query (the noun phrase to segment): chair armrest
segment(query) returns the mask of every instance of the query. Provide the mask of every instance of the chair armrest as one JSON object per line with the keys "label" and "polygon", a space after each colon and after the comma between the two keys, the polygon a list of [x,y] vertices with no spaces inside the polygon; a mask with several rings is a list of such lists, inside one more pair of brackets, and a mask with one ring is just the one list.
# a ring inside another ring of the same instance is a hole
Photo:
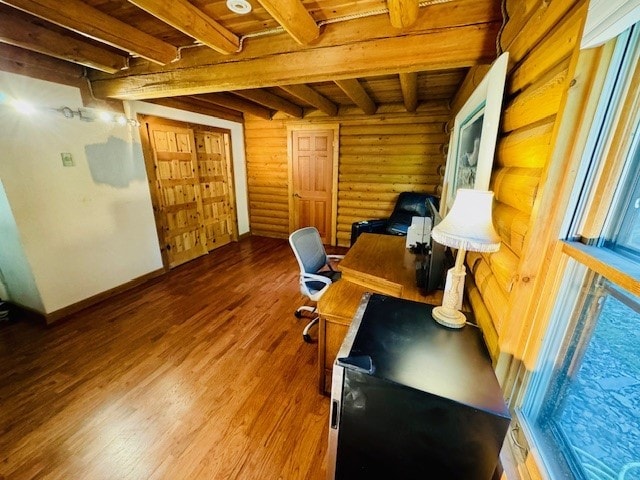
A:
{"label": "chair armrest", "polygon": [[383,232],[390,218],[378,218],[376,219],[371,219],[355,222],[351,225],[357,225],[361,228],[363,232],[372,233],[379,233]]}
{"label": "chair armrest", "polygon": [[331,279],[325,276],[321,275],[313,274],[309,273],[305,273],[301,275],[303,280],[309,280],[318,281],[325,284],[325,285],[329,285],[332,283]]}
{"label": "chair armrest", "polygon": [[333,260],[339,260],[343,259],[345,255],[344,255],[330,254],[332,255],[327,255],[327,258]]}
{"label": "chair armrest", "polygon": [[358,236],[362,233],[384,233],[387,225],[388,219],[372,219],[352,223],[351,232],[351,241],[350,245],[352,246],[355,242]]}

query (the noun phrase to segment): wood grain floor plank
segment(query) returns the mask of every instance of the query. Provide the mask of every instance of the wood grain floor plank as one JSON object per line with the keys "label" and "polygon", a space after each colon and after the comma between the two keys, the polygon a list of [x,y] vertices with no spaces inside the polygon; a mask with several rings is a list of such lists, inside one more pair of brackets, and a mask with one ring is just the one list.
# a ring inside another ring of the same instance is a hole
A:
{"label": "wood grain floor plank", "polygon": [[328,399],[316,393],[317,346],[305,344],[300,337],[304,324],[293,316],[294,309],[304,302],[297,285],[297,265],[286,240],[252,237],[224,247],[170,271],[162,277],[89,308],[48,329],[20,320],[0,327],[0,476],[3,480],[44,479],[320,479],[325,477]]}

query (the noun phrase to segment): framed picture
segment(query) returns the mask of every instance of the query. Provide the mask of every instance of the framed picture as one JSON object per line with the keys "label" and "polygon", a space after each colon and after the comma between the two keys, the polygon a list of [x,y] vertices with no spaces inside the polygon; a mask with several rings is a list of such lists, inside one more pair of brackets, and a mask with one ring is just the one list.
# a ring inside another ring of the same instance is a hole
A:
{"label": "framed picture", "polygon": [[452,206],[457,190],[461,188],[488,190],[502,105],[503,93],[509,53],[505,52],[497,59],[481,82],[455,117],[453,130],[448,151],[440,213],[443,217]]}

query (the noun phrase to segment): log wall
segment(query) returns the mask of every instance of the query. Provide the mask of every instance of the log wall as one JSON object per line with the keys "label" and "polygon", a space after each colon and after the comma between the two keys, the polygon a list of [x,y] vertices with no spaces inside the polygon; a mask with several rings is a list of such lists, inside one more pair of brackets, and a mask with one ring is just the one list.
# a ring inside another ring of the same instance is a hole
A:
{"label": "log wall", "polygon": [[251,230],[253,234],[284,238],[289,234],[287,125],[339,123],[339,162],[337,228],[337,244],[348,247],[352,222],[366,219],[386,217],[390,214],[399,193],[403,191],[417,191],[437,194],[442,182],[441,175],[445,161],[444,146],[449,140],[444,128],[450,117],[449,108],[443,103],[432,103],[421,106],[415,114],[405,113],[400,106],[384,106],[373,116],[364,115],[355,108],[342,108],[338,116],[332,117],[315,113],[307,115],[304,120],[277,119],[267,120],[245,115],[246,151]]}
{"label": "log wall", "polygon": [[[494,223],[502,239],[501,250],[494,254],[468,254],[467,263],[472,275],[468,275],[470,303],[482,327],[494,361],[505,348],[504,339],[508,328],[513,329],[513,323],[523,321],[517,314],[523,307],[514,303],[522,301],[522,296],[512,295],[519,282],[528,282],[520,268],[527,258],[540,254],[539,246],[531,244],[531,233],[544,214],[535,208],[549,165],[565,97],[570,86],[574,58],[577,53],[586,10],[584,1],[549,2],[542,0],[527,2],[507,0],[508,19],[500,39],[501,48],[511,55],[505,90],[505,99],[490,188],[495,194]],[[464,104],[457,98],[456,106]]]}
{"label": "log wall", "polygon": [[[501,49],[510,53],[503,111],[490,188],[495,192],[494,223],[502,239],[502,248],[495,254],[468,254],[468,296],[477,319],[481,324],[492,356],[496,361],[501,353],[513,347],[504,345],[507,332],[524,323],[521,313],[528,298],[523,303],[523,284],[539,272],[529,272],[522,265],[531,265],[531,259],[540,255],[536,232],[544,222],[544,213],[536,209],[550,163],[566,96],[570,87],[586,10],[584,0],[571,0],[560,2],[507,0],[508,19],[500,38]],[[452,110],[432,105],[415,115],[395,111],[379,112],[372,117],[358,114],[356,109],[341,109],[340,116],[308,115],[303,122],[340,123],[340,139],[338,211],[338,244],[348,246],[351,222],[363,219],[388,216],[399,192],[407,190],[437,192],[441,187],[441,167],[444,160],[443,145],[448,144],[445,124],[451,121],[487,70],[484,66],[471,70],[454,101]],[[267,121],[246,115],[247,152],[251,227],[254,234],[282,237],[288,236],[287,157],[286,127],[290,120],[282,119]]]}

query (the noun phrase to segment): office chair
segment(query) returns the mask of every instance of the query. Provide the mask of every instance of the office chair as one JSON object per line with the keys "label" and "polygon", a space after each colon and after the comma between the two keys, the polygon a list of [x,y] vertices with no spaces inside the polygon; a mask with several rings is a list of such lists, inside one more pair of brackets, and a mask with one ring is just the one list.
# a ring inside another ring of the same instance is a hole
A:
{"label": "office chair", "polygon": [[412,192],[403,192],[400,193],[393,210],[389,218],[381,219],[374,219],[356,222],[352,223],[351,236],[351,247],[353,245],[360,234],[365,232],[392,235],[406,235],[409,226],[411,225],[412,217],[417,216],[423,217],[427,216],[431,216],[428,204],[430,200],[438,210],[440,200],[436,197],[428,194]]}
{"label": "office chair", "polygon": [[[323,246],[319,232],[315,227],[306,227],[293,232],[289,237],[289,242],[300,267],[299,283],[301,293],[314,302],[318,301],[332,283],[340,278],[340,272],[333,270],[329,261],[342,259],[344,255],[327,255]],[[302,312],[307,311],[314,315],[312,319],[303,330],[303,340],[308,343],[312,341],[308,331],[318,322],[319,317],[315,315],[317,307],[303,305],[296,310],[295,314],[297,318],[302,318]]]}

